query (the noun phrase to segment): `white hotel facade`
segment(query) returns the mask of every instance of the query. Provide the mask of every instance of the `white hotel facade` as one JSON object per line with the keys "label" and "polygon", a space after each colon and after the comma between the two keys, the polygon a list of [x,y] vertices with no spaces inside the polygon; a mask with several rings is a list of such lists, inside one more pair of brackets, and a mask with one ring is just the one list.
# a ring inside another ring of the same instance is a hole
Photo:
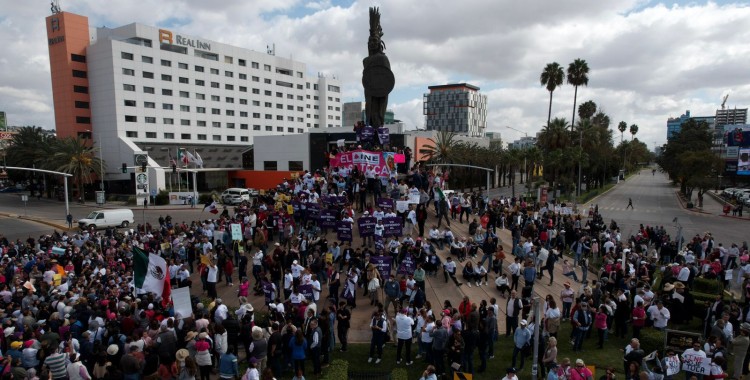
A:
{"label": "white hotel facade", "polygon": [[[87,17],[61,12],[48,17],[47,23],[57,131],[59,136],[80,136],[93,139],[92,144],[100,146],[107,167],[105,178],[110,187],[133,186],[133,173],[120,173],[121,162],[133,167],[135,155],[148,152],[149,188],[166,189],[169,155],[176,156],[177,147],[199,152],[207,168],[242,168],[242,155],[251,148],[255,136],[302,134],[309,130],[342,127],[341,83],[335,78],[309,74],[305,63],[172,31],[135,23],[115,28],[89,28]],[[227,178],[223,173],[216,173],[212,181],[209,173],[204,181],[212,182]]]}

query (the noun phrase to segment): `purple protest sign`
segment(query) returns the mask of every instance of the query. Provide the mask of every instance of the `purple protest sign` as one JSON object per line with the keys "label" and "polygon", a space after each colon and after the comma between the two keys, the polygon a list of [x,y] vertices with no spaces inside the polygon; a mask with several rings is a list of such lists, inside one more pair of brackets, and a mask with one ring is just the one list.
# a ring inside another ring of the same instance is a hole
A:
{"label": "purple protest sign", "polygon": [[374,235],[374,242],[375,248],[376,250],[381,252],[384,250],[385,246],[385,242],[382,236]]}
{"label": "purple protest sign", "polygon": [[376,217],[362,217],[357,220],[360,237],[366,237],[373,236],[376,223]]}
{"label": "purple protest sign", "polygon": [[393,199],[389,198],[377,198],[376,202],[377,206],[381,208],[382,210],[387,211],[393,210],[395,205]]}
{"label": "purple protest sign", "polygon": [[393,258],[389,256],[372,256],[370,259],[370,263],[374,265],[377,269],[381,276],[384,281],[389,279],[391,276],[391,270]]}
{"label": "purple protest sign", "polygon": [[266,304],[267,305],[274,301],[275,296],[274,287],[273,283],[272,283],[268,281],[264,281],[262,285],[262,288]]}
{"label": "purple protest sign", "polygon": [[399,274],[408,275],[413,274],[416,268],[416,265],[411,255],[407,255],[404,259],[400,264],[397,273]]}
{"label": "purple protest sign", "polygon": [[318,220],[319,218],[321,209],[319,204],[311,202],[306,203],[307,211],[307,215],[309,219],[314,220]]}
{"label": "purple protest sign", "polygon": [[309,300],[312,301],[314,300],[313,288],[311,284],[307,284],[305,285],[299,285],[298,288],[299,293]]}
{"label": "purple protest sign", "polygon": [[398,217],[388,217],[382,219],[384,227],[384,236],[402,236],[402,219]]}
{"label": "purple protest sign", "polygon": [[342,206],[346,204],[347,198],[344,196],[329,195],[322,198],[323,202],[323,203],[327,205],[338,206]]}
{"label": "purple protest sign", "polygon": [[371,141],[375,135],[376,132],[374,128],[370,126],[365,126],[361,131],[360,136],[360,140],[363,141]]}
{"label": "purple protest sign", "polygon": [[347,241],[351,242],[353,238],[352,227],[352,223],[344,221],[340,221],[336,223],[337,235],[338,241]]}
{"label": "purple protest sign", "polygon": [[384,127],[377,129],[377,133],[379,141],[381,145],[390,145],[389,129]]}
{"label": "purple protest sign", "polygon": [[291,203],[292,206],[295,214],[301,209],[301,205],[299,201],[297,200],[292,200]]}
{"label": "purple protest sign", "polygon": [[329,209],[323,209],[319,211],[318,225],[322,228],[332,228],[336,227],[337,217],[339,212],[337,210]]}

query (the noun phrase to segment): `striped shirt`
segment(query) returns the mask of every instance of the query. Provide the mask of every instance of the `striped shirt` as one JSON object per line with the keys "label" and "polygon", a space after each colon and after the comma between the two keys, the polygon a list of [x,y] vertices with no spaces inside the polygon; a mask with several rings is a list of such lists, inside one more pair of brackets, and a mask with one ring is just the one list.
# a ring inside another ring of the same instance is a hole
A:
{"label": "striped shirt", "polygon": [[66,368],[67,366],[67,355],[62,353],[54,353],[45,359],[44,363],[50,370],[53,379],[66,378],[67,376]]}

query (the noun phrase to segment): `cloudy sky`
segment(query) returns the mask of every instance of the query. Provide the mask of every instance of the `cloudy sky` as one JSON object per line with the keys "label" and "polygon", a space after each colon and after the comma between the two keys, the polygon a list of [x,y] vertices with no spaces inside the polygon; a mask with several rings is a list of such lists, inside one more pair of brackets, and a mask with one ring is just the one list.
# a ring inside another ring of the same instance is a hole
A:
{"label": "cloudy sky", "polygon": [[[535,134],[546,122],[549,93],[539,84],[539,76],[546,63],[557,62],[565,67],[576,58],[586,59],[590,67],[589,86],[578,89],[579,101],[594,100],[616,124],[621,120],[640,126],[638,137],[652,147],[665,141],[667,118],[679,116],[688,109],[694,115],[713,115],[724,94],[729,93],[728,107],[750,107],[750,7],[746,3],[727,1],[568,0],[564,1],[534,0],[383,0],[372,2],[345,0],[302,1],[298,0],[137,0],[61,0],[63,10],[88,16],[90,25],[114,27],[134,22],[169,28],[190,35],[261,51],[269,44],[275,42],[277,55],[306,62],[310,71],[339,76],[344,85],[344,101],[363,101],[361,82],[361,59],[367,56],[368,6],[380,6],[387,50],[397,82],[389,106],[410,130],[423,126],[422,97],[429,85],[466,82],[479,86],[488,97],[488,130],[500,132],[507,142],[523,135],[505,127],[509,126]],[[43,0],[5,2],[0,17],[0,38],[4,51],[0,58],[0,109],[7,112],[10,125],[36,125],[51,128],[54,122],[44,19],[49,13],[49,1]],[[573,86],[565,85],[554,92],[553,116],[572,118]]]}

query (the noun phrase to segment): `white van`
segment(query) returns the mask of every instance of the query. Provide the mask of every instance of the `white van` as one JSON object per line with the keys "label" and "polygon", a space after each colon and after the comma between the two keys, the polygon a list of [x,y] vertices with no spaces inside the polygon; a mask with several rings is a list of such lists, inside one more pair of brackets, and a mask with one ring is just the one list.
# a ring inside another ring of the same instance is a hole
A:
{"label": "white van", "polygon": [[95,229],[109,227],[121,227],[125,228],[134,222],[134,215],[132,209],[112,209],[108,210],[103,210],[93,211],[85,218],[79,220],[78,223],[80,228],[85,229],[93,227]]}
{"label": "white van", "polygon": [[234,205],[242,203],[244,201],[250,201],[250,193],[248,189],[240,188],[229,188],[222,193],[221,198],[222,203],[227,204]]}

